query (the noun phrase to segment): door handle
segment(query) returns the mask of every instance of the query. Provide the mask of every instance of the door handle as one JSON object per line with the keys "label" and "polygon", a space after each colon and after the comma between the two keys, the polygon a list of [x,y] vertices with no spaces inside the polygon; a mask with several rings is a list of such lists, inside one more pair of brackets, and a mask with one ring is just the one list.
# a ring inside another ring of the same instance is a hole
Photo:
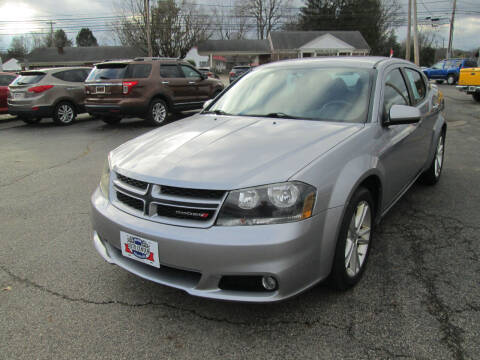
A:
{"label": "door handle", "polygon": [[169,81],[163,81],[160,83],[165,84],[169,84]]}
{"label": "door handle", "polygon": [[196,82],[194,81],[189,81],[188,84],[196,84]]}

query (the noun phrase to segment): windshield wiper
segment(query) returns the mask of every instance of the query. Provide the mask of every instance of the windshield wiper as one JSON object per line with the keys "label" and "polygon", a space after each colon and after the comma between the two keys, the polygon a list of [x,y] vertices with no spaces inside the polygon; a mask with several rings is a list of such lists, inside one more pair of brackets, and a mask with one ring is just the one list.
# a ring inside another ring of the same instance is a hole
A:
{"label": "windshield wiper", "polygon": [[307,119],[309,118],[299,117],[291,115],[281,112],[271,112],[273,113],[263,114],[243,114],[241,115],[256,117],[261,117],[276,118],[295,119]]}
{"label": "windshield wiper", "polygon": [[217,115],[231,115],[231,114],[226,112],[222,110],[209,110],[207,111],[203,111],[203,113],[213,113]]}

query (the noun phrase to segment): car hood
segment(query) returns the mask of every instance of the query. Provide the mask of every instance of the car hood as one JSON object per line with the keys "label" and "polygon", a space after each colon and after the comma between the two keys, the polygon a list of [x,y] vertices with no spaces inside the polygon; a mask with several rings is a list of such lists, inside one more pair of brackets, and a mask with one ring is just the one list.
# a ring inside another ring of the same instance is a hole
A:
{"label": "car hood", "polygon": [[299,120],[207,115],[200,114],[165,126],[145,134],[126,143],[111,152],[110,161],[113,170],[140,180],[173,186],[226,190],[285,181],[312,161],[361,129],[364,124],[353,124]]}

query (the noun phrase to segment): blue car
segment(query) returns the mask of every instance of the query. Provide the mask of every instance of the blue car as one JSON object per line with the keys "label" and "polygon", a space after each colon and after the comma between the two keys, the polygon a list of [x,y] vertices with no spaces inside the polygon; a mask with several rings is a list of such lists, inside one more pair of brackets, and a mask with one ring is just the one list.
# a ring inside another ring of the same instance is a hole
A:
{"label": "blue car", "polygon": [[454,85],[458,80],[460,72],[460,69],[464,68],[477,67],[477,62],[473,59],[445,59],[438,62],[430,68],[423,69],[424,74],[426,75],[428,79],[432,79],[437,81],[437,83],[441,83],[446,80],[449,85]]}

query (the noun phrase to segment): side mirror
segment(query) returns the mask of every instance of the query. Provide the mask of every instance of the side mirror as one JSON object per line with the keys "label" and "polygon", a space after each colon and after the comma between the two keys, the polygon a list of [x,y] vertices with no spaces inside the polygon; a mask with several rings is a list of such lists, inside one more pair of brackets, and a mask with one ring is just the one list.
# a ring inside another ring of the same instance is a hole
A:
{"label": "side mirror", "polygon": [[208,75],[203,73],[201,73],[201,79],[204,80],[208,78]]}
{"label": "side mirror", "polygon": [[203,105],[203,109],[205,109],[212,103],[213,99],[211,99],[206,101],[205,101]]}
{"label": "side mirror", "polygon": [[389,115],[389,119],[383,123],[387,126],[394,125],[407,124],[411,124],[419,122],[421,118],[420,110],[415,107],[403,105],[393,105],[390,110]]}

